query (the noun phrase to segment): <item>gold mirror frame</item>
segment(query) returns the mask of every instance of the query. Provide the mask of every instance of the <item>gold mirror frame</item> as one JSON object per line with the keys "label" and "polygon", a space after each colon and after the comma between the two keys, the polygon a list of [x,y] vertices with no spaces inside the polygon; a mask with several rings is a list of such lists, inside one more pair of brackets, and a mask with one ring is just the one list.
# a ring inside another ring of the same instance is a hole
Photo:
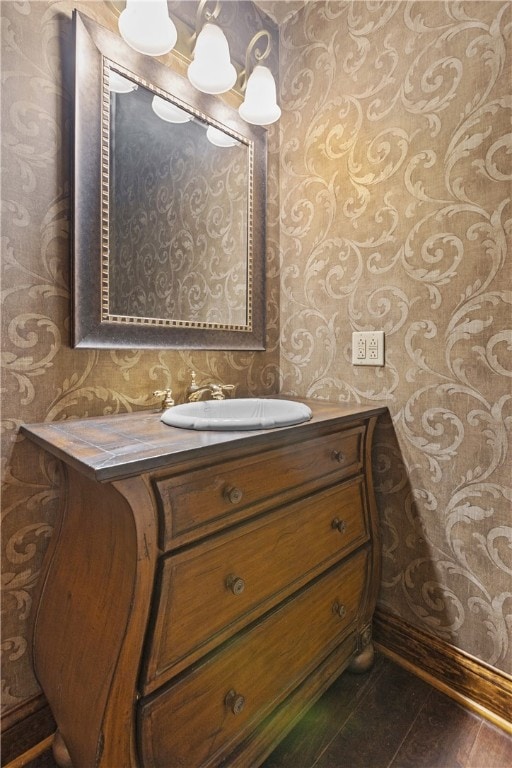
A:
{"label": "gold mirror frame", "polygon": [[[136,53],[119,37],[75,10],[75,99],[73,223],[73,343],[75,347],[102,348],[186,348],[258,350],[264,349],[265,296],[264,291],[266,153],[266,133],[264,129],[246,124],[234,109],[219,98],[200,93],[183,77],[156,60]],[[247,301],[246,324],[233,326],[163,318],[132,317],[111,314],[108,300],[109,221],[108,217],[109,177],[109,129],[110,109],[108,89],[108,71],[111,66],[136,82],[160,95],[166,96],[204,121],[237,137],[248,147],[249,182],[248,187],[247,239],[244,256],[247,260]]]}

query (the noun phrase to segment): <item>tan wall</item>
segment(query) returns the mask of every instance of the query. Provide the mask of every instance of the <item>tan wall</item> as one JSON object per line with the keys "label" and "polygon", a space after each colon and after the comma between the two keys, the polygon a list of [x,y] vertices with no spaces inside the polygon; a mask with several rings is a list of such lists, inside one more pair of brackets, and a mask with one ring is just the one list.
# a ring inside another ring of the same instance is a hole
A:
{"label": "tan wall", "polygon": [[[381,606],[502,670],[512,672],[512,543],[510,429],[512,424],[511,237],[511,3],[492,2],[311,2],[282,27],[280,58],[283,116],[281,123],[281,372],[284,392],[343,401],[386,404],[390,408],[397,442],[389,425],[379,431],[377,450],[379,503],[384,537],[384,563]],[[351,331],[376,329],[386,330],[386,368],[351,367]]]}
{"label": "tan wall", "polygon": [[[17,436],[18,424],[151,407],[150,391],[170,385],[180,394],[193,367],[202,376],[239,383],[239,393],[271,393],[277,389],[279,320],[281,315],[281,373],[284,392],[343,401],[386,403],[395,425],[380,428],[376,453],[384,542],[383,606],[501,669],[511,672],[511,500],[508,443],[511,422],[510,291],[511,176],[504,135],[510,126],[510,9],[506,2],[310,3],[282,29],[283,119],[270,136],[267,272],[267,353],[88,351],[69,348],[69,162],[71,91],[69,70],[62,71],[62,53],[69,57],[71,2],[17,4],[0,3],[3,29],[2,280],[3,597],[2,692],[6,711],[37,692],[27,648],[27,619],[41,561],[55,517],[60,493],[52,488],[57,466]],[[384,328],[388,337],[386,369],[353,368],[350,363],[351,330]],[[107,26],[115,26],[105,4],[81,2],[76,5]],[[244,9],[233,23],[252,26]],[[246,3],[228,3],[230,14]]]}
{"label": "tan wall", "polygon": [[[19,424],[152,408],[156,402],[151,392],[171,385],[176,397],[182,396],[193,368],[199,379],[238,383],[238,394],[276,392],[278,387],[278,208],[277,151],[271,134],[268,217],[267,292],[268,299],[267,352],[117,351],[73,350],[69,344],[70,308],[70,169],[69,160],[72,99],[70,62],[72,58],[71,12],[74,5],[104,25],[115,29],[116,20],[104,2],[9,2],[0,2],[2,22],[2,167],[2,270],[2,352],[3,356],[2,431],[3,516],[2,553],[3,612],[2,617],[2,704],[7,711],[39,691],[30,666],[27,621],[43,554],[51,534],[60,494],[53,486],[57,465],[17,435]],[[227,26],[236,32],[237,46],[250,39],[259,22],[250,2],[226,8]]]}

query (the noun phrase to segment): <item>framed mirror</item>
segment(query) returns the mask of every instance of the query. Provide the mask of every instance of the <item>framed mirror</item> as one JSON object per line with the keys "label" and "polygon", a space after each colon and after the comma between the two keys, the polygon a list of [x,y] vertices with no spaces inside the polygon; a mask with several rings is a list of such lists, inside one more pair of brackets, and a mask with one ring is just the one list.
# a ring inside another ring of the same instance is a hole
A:
{"label": "framed mirror", "polygon": [[135,53],[121,38],[75,10],[75,91],[73,228],[73,342],[75,347],[151,347],[225,349],[264,349],[264,288],[266,141],[266,130],[246,124],[223,99],[197,92],[186,79],[154,59]]}

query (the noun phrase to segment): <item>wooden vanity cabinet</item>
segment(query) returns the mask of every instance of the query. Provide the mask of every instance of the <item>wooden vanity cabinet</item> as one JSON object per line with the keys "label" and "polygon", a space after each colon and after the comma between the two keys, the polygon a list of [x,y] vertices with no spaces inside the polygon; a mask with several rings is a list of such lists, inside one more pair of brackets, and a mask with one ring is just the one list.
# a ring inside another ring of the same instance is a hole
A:
{"label": "wooden vanity cabinet", "polygon": [[371,444],[374,425],[383,408],[349,408],[313,400],[311,422],[278,430],[229,433],[180,430],[162,424],[158,413],[141,413],[24,427],[23,432],[63,461],[65,472],[62,512],[47,554],[33,617],[33,655],[36,674],[58,725],[53,751],[60,765],[78,768],[196,768],[210,766],[258,766],[297,720],[346,667],[362,672],[372,664],[371,623],[379,584],[380,550],[371,472]]}

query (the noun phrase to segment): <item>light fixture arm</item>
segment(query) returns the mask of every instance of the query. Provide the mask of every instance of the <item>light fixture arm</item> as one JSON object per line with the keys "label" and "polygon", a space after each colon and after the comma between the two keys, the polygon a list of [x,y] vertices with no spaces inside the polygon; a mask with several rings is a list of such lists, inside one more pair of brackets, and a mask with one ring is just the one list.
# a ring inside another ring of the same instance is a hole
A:
{"label": "light fixture arm", "polygon": [[[240,86],[242,91],[245,90],[250,73],[249,69],[250,65],[251,57],[254,53],[254,58],[257,64],[267,59],[270,54],[271,48],[271,38],[270,33],[264,29],[254,35],[249,44],[246,52],[245,63],[245,68],[240,75]],[[262,38],[266,38],[266,46],[263,50],[257,47]]]}
{"label": "light fixture arm", "polygon": [[214,21],[218,18],[220,11],[220,0],[216,0],[214,9],[211,11],[205,7],[210,0],[201,0],[197,8],[195,26],[195,32],[192,38],[192,42],[196,39],[204,24],[205,23]]}

